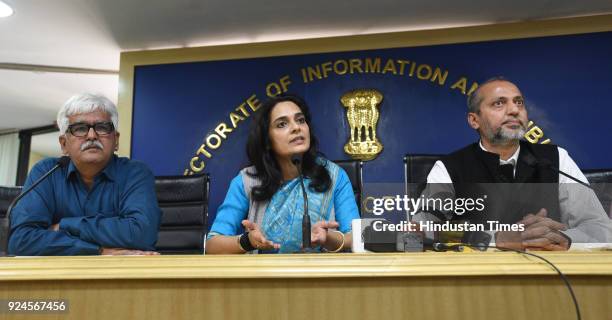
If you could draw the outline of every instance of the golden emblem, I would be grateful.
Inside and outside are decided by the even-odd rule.
[[[348,92],[343,95],[340,100],[343,106],[347,108],[347,118],[350,128],[350,140],[344,145],[344,151],[353,158],[365,161],[374,159],[382,150],[383,146],[377,138],[376,128],[379,117],[378,105],[382,102],[383,96],[379,91],[371,89],[362,89]]]

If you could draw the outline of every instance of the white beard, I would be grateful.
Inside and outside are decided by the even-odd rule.
[[[493,144],[505,144],[509,142],[517,142],[523,138],[526,132],[525,128],[521,127],[517,129],[511,130],[513,129],[507,129],[501,126],[496,132],[492,132],[492,130],[483,130],[488,141]]]

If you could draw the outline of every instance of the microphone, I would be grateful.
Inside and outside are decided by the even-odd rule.
[[[435,242],[432,247],[433,251],[438,252],[445,252],[449,251],[458,252],[464,252],[465,248],[477,248],[481,251],[485,251],[486,250],[482,250],[478,247],[472,247],[472,245],[468,244],[461,243],[457,244],[449,244],[437,242]]]
[[[527,153],[523,159],[526,164],[532,167],[538,166],[541,167],[550,169],[556,173],[563,175],[580,184],[592,189],[592,187],[588,184],[562,171],[554,166],[550,160],[546,159],[536,159],[531,153]]]
[[[21,199],[31,191],[38,185],[54,172],[58,169],[67,166],[70,161],[70,156],[61,156],[57,161],[56,165],[53,167],[36,181],[28,188],[22,191],[22,193],[13,200],[7,209],[6,218],[3,222],[2,229],[6,230],[0,239],[2,245],[0,248],[4,251],[0,252],[0,256],[7,255],[8,253],[8,244],[10,237],[10,226],[11,212],[13,208],[17,203]]]
[[[439,252],[444,252],[450,250],[451,250],[451,246],[448,245],[443,243],[438,242],[434,242],[432,248],[434,251]]]
[[[311,247],[311,224],[310,217],[308,213],[308,200],[306,191],[305,186],[303,181],[303,177],[301,163],[302,165],[302,159],[300,155],[293,155],[291,158],[291,162],[295,165],[298,170],[300,182],[303,193],[304,209],[302,221],[302,248],[305,249]]]
[[[451,251],[462,252],[466,246],[467,247],[482,251],[486,251],[488,248],[492,238],[492,235],[483,231],[464,231],[460,239],[457,238],[455,232],[444,232],[440,231],[438,235],[439,239],[434,241],[432,238],[431,243],[431,249],[438,252]]]

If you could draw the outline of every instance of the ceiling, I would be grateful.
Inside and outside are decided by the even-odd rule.
[[[167,1],[145,0],[3,0],[14,8],[15,15],[0,20],[0,133],[53,124],[57,110],[71,95],[82,92],[102,93],[117,102],[119,57],[121,51],[257,42],[443,28],[612,13],[612,0],[523,0],[503,1],[485,0],[463,1],[429,0],[377,0],[318,0],[304,1],[270,0],[257,1],[243,0],[224,1],[218,0],[177,0]]]

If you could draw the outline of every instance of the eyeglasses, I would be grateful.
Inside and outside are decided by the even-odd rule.
[[[101,136],[105,136],[111,134],[114,130],[114,126],[112,122],[97,122],[93,124],[83,123],[75,123],[68,126],[68,130],[73,136],[78,137],[85,137],[89,132],[90,128],[93,128],[97,135]]]

